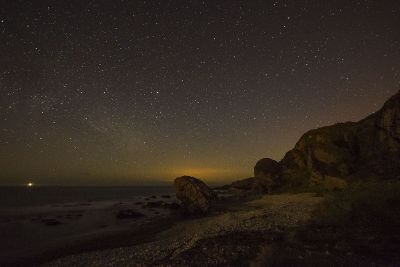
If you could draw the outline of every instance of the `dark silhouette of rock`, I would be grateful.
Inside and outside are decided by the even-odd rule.
[[[171,210],[177,210],[181,207],[180,206],[178,203],[174,202],[170,203],[166,203],[166,205],[164,207]]]
[[[144,205],[141,207],[148,208],[161,208],[165,206],[167,204],[163,201],[151,201],[149,202],[148,202]]]
[[[62,222],[56,219],[52,218],[45,218],[47,219],[42,219],[42,222],[49,226],[54,226],[62,224]]]
[[[122,219],[134,219],[144,217],[145,215],[139,212],[135,211],[131,209],[124,209],[126,210],[122,210],[118,211],[117,215],[117,218]]]
[[[205,183],[198,179],[193,177],[187,176],[181,176],[183,177],[176,178],[174,182],[175,189],[177,198],[182,202],[182,206],[185,213],[191,214],[206,213],[209,211],[212,201],[216,199],[217,197],[213,190],[208,187]]]
[[[247,178],[242,180],[236,181],[225,187],[225,189],[233,189],[231,188],[242,190],[251,191],[259,193],[271,193],[274,188],[281,183],[282,168],[281,165],[276,161],[268,158],[264,158],[257,162],[254,168],[254,177]]]
[[[248,178],[232,182],[230,185],[226,186],[226,188],[222,187],[222,189],[226,189],[233,188],[243,190],[253,190],[254,188],[255,181],[255,177],[251,177],[249,178]]]
[[[254,168],[254,180],[253,189],[265,193],[271,193],[272,189],[278,185],[280,181],[282,172],[282,168],[280,164],[276,161],[269,158],[263,158],[257,162]]]
[[[336,188],[345,187],[347,183],[356,180],[364,180],[369,178],[378,179],[400,179],[400,91],[386,102],[382,109],[377,112],[358,122],[347,122],[312,130],[303,135],[292,150],[287,153],[280,163],[283,167],[283,174],[284,184],[288,186],[306,186],[316,184]]]

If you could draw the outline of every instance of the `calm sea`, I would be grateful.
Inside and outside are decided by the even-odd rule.
[[[0,187],[0,207],[15,207],[34,206],[50,204],[55,204],[76,202],[97,201],[102,201],[128,199],[144,196],[174,194],[173,187],[161,186],[144,186],[122,187],[52,187],[39,186],[35,187]]]

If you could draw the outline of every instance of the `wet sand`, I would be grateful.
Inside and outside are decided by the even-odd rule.
[[[8,209],[4,208],[0,209],[0,266],[31,266],[40,264],[56,258],[72,254],[117,247],[130,246],[150,240],[154,233],[161,231],[171,226],[176,221],[180,219],[177,213],[170,205],[176,199],[159,196],[149,196],[126,200],[112,201],[83,202]],[[144,216],[129,216],[131,211]],[[121,215],[120,211],[129,211],[124,213]]]

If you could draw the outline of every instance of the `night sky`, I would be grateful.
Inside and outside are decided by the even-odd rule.
[[[210,182],[222,182],[251,176],[254,164],[259,158],[268,157],[280,160],[306,130],[338,122],[359,120],[379,109],[385,100],[400,89],[400,1],[324,1],[320,0],[278,1],[187,1],[175,0],[143,1],[52,1],[0,0],[0,184],[21,184],[31,181],[38,184],[83,185],[118,185],[151,184],[169,181],[184,174],[196,176]]]

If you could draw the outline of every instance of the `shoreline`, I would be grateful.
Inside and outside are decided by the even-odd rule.
[[[49,262],[44,265],[49,267],[74,266],[217,266],[236,266],[253,261],[257,264],[259,253],[262,256],[264,248],[272,244],[281,237],[286,230],[296,227],[308,221],[314,209],[323,198],[316,197],[314,193],[304,193],[302,194],[286,194],[252,197],[228,198],[217,205],[217,209],[207,216],[178,220],[163,230],[154,232],[154,240],[145,240],[135,245],[108,249],[99,250],[62,257]]]
[[[50,267],[83,266],[186,266],[286,266],[322,266],[329,264],[364,266],[376,260],[368,255],[354,254],[352,250],[343,251],[335,248],[303,243],[294,237],[298,230],[303,230],[313,217],[316,210],[325,198],[315,193],[285,193],[269,195],[233,195],[220,198],[210,213],[205,216],[187,217],[176,211],[169,212],[164,216],[155,216],[145,219],[123,220],[122,227],[111,228],[76,236],[68,240],[63,238],[62,242],[43,251],[37,250],[30,254],[26,251],[18,250],[19,256],[6,261],[3,257],[0,266],[46,266]],[[56,229],[60,226],[48,226],[44,229]],[[375,266],[392,266],[385,264]],[[114,218],[117,223],[121,221]]]
[[[172,216],[169,218],[158,218],[144,225],[139,226],[135,229],[115,231],[115,232],[104,233],[101,235],[84,240],[77,240],[73,242],[64,244],[64,245],[57,248],[34,255],[28,256],[21,258],[17,261],[8,262],[4,262],[5,266],[40,266],[65,257],[82,254],[84,253],[97,252],[110,249],[129,247],[152,241],[153,236],[171,227],[181,219],[177,216]]]
[[[11,266],[36,266],[58,258],[67,256],[72,254],[125,246],[131,246],[145,241],[149,238],[148,233],[155,234],[174,224],[180,217],[172,204],[177,202],[172,196],[152,195],[109,201],[95,201],[77,202],[38,206],[0,209],[0,234],[2,238],[0,245],[0,265]],[[133,214],[138,216],[129,216]]]

